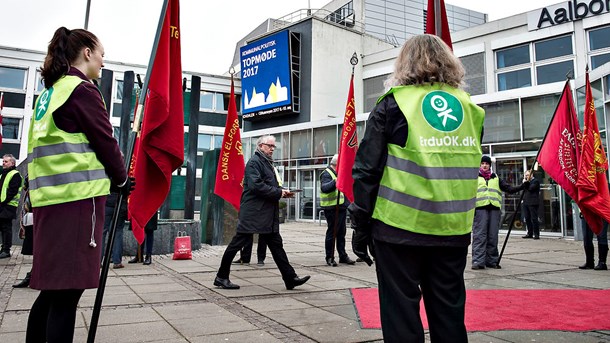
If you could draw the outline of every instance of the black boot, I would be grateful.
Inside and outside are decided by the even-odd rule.
[[[593,269],[595,265],[594,264],[594,249],[593,245],[589,246],[588,245],[584,247],[586,259],[586,263],[578,267],[580,269]]]
[[[608,270],[607,263],[606,265],[606,260],[608,252],[608,245],[599,245],[598,243],[599,260],[598,264],[594,268],[594,270]]]
[[[29,287],[31,276],[31,272],[27,272],[27,273],[24,279],[20,282],[12,286],[14,288],[25,288]]]
[[[151,256],[152,255],[146,255],[146,256],[143,262],[143,265],[150,265],[152,263]]]
[[[139,263],[143,261],[137,256],[136,256],[127,262],[130,264]]]

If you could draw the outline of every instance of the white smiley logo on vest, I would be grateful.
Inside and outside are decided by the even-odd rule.
[[[462,124],[464,115],[462,106],[459,100],[453,95],[443,91],[432,91],[425,96],[422,102],[422,113],[428,124],[438,131],[447,132],[452,132],[459,128]]]

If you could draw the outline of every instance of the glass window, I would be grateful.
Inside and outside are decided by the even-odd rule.
[[[514,66],[527,63],[530,63],[529,44],[523,45],[506,49],[500,50],[496,52],[497,64],[497,68],[502,68]]]
[[[520,70],[498,74],[498,90],[500,91],[519,88],[531,86],[531,72],[529,68]]]
[[[602,28],[596,29],[589,31],[589,45],[590,51],[610,47],[610,25]]]
[[[25,90],[26,76],[26,70],[17,68],[5,67],[0,67],[0,87],[5,88],[17,89],[21,90]]]
[[[602,54],[594,56],[591,56],[591,63],[592,69],[595,69],[601,66],[606,63],[610,62],[610,53],[606,53],[608,54]]]
[[[223,98],[221,103],[223,106],[224,111],[228,111],[229,104],[230,100],[230,94],[222,94],[222,98]],[[237,111],[238,112],[240,112],[241,95],[237,94],[235,94],[235,103]],[[220,107],[219,108],[217,103],[217,109],[221,108]]]
[[[364,98],[364,112],[370,112],[375,107],[377,99],[384,94],[385,89],[383,84],[389,75],[387,74],[382,75],[366,79],[363,80]]]
[[[40,70],[37,70],[36,75],[36,92],[40,92],[44,90],[44,84],[42,79],[41,72]]]
[[[522,99],[522,110],[524,134],[524,139],[535,139],[544,137],[548,126],[551,120],[560,97],[560,94],[554,94],[539,97]]]
[[[205,110],[213,110],[213,103],[214,93],[213,93],[202,91],[200,97],[200,109]]]
[[[314,151],[313,153],[314,157],[318,157],[331,156],[337,153],[337,129],[336,124],[332,126],[315,128],[313,133],[314,141]]]
[[[556,82],[560,81],[564,81],[568,78],[566,76],[569,72],[574,70],[573,61],[569,60],[563,62],[540,66],[536,67],[537,79],[537,83],[538,85]]]
[[[212,136],[207,134],[199,134],[198,137],[197,150],[200,151],[211,150],[211,140]]]
[[[3,117],[2,122],[2,138],[11,139],[19,139],[19,133],[20,119]]]
[[[464,79],[466,85],[465,89],[472,95],[485,94],[486,90],[485,77],[485,52],[475,54],[461,57],[460,60],[464,67],[466,73]]]
[[[294,131],[291,134],[291,158],[307,158],[311,157],[311,130],[307,129],[308,130]]]
[[[274,160],[278,160],[282,159],[283,153],[283,135],[279,134],[274,134],[273,136],[275,137],[276,141],[275,146],[276,144],[276,148],[275,148],[272,156]]]
[[[538,42],[534,44],[535,47],[536,61],[539,61],[556,57],[569,55],[573,55],[572,42],[571,35]]]
[[[116,88],[115,99],[118,101],[122,100],[123,92],[124,81],[122,80],[117,80],[116,82],[117,86]]]
[[[216,149],[221,148],[222,143],[223,139],[223,135],[214,135],[214,143],[213,148]]]
[[[228,102],[226,106],[225,107],[224,100],[224,95],[221,93],[214,93],[215,100],[216,102],[214,108],[215,112],[216,111],[228,110]]]
[[[489,143],[509,141],[520,141],[519,104],[518,100],[513,100],[496,103],[480,105],[485,109],[484,134],[483,143]]]

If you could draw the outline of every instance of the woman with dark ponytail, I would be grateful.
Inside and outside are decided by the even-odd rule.
[[[104,48],[95,35],[83,29],[70,30],[63,27],[57,29],[48,47],[48,51],[41,72],[45,88],[36,101],[29,133],[28,154],[29,193],[35,220],[33,230],[36,249],[31,275],[30,287],[41,291],[30,311],[25,342],[73,342],[77,304],[85,289],[97,288],[99,280],[99,263],[101,256],[101,239],[103,230],[105,202],[112,182],[124,194],[129,194],[133,184],[127,175],[117,142],[113,136],[113,130],[102,96],[92,80],[98,78],[103,64]]]

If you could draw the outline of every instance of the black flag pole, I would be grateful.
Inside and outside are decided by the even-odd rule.
[[[120,192],[114,209],[107,243],[105,249],[101,272],[92,314],[90,326],[88,332],[87,343],[94,343],[106,284],[108,273],[112,248],[114,242],[120,207],[124,199],[124,195]],[[156,54],[162,29],[167,11],[169,0],[164,0],[153,46],[145,78],[135,116],[132,131],[129,138],[128,153],[125,157],[125,166],[128,171],[132,161],[136,136],[139,131],[142,119],[144,103],[148,86],[148,83]]]
[[[562,98],[565,93],[565,87],[570,87],[570,72],[566,76],[567,78],[566,83],[562,92],[562,95],[559,100],[554,111],[553,116],[550,121],[546,131],[543,139],[538,149],[532,168],[528,169],[531,175],[533,170],[537,170],[538,160],[541,148],[543,147],[549,130],[554,119],[556,114]],[[518,214],[520,213],[522,201],[527,190],[523,189],[521,193],[516,209],[511,218],[511,221],[499,256],[497,264],[499,266],[509,238]],[[539,220],[536,217],[535,220]]]

